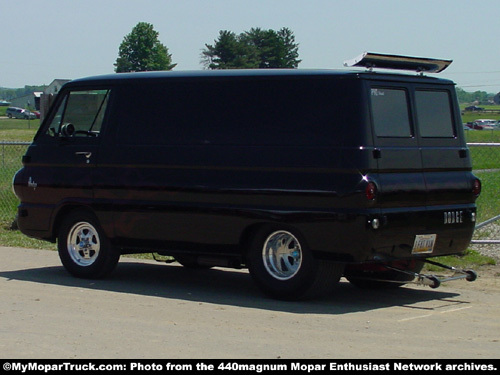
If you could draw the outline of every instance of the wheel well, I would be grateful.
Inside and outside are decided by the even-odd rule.
[[[246,259],[245,259],[251,243],[252,239],[259,230],[267,224],[265,223],[257,223],[251,225],[246,228],[245,228],[240,237],[240,241],[239,242],[242,254],[242,256],[246,264]]]
[[[57,239],[59,232],[60,226],[65,216],[66,216],[71,212],[78,210],[85,210],[92,213],[94,211],[87,206],[81,205],[66,205],[62,207],[61,207],[57,213],[56,212],[56,217],[53,223],[52,232],[52,241],[56,242],[54,241]]]

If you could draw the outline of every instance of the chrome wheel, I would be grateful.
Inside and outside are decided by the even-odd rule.
[[[113,246],[100,225],[98,220],[95,214],[84,209],[77,209],[66,214],[63,218],[59,227],[58,240],[58,252],[62,263],[68,272],[77,277],[88,278],[101,278],[106,276],[111,273],[118,263],[121,251]]]
[[[302,251],[300,243],[294,235],[286,231],[276,231],[270,235],[265,242],[262,251],[263,264],[269,274],[276,279],[281,280],[287,280],[292,278],[298,273],[302,263]]]
[[[295,228],[285,224],[273,224],[263,225],[254,233],[251,241],[248,246],[248,252],[245,260],[252,277],[263,292],[275,298],[286,300],[296,300],[321,296],[331,292],[340,279],[344,268],[343,264],[316,259],[312,251],[308,248],[306,240],[301,232]]]
[[[72,260],[77,264],[81,266],[89,266],[93,264],[99,256],[100,248],[100,244],[99,235],[94,226],[87,222],[79,222],[74,224],[72,228],[71,228],[67,237],[67,250]]]

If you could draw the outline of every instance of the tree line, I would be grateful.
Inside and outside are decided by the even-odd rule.
[[[298,49],[299,45],[295,40],[294,32],[288,28],[284,27],[279,30],[253,28],[240,34],[222,29],[213,44],[206,44],[201,53],[200,63],[207,69],[255,69],[278,68],[297,68],[300,62]],[[172,63],[172,57],[167,48],[158,39],[159,33],[153,29],[153,25],[140,21],[124,39],[119,48],[119,55],[114,65],[116,73],[138,71],[171,70],[178,64]],[[473,93],[467,92],[461,88],[457,88],[457,95],[460,103],[469,103],[473,102],[486,103],[491,95],[483,91],[477,91]]]
[[[43,92],[48,85],[34,86],[27,85],[22,88],[6,88],[0,87],[0,100],[10,100],[28,95],[34,92]]]
[[[467,92],[461,88],[457,87],[456,90],[458,99],[460,103],[471,103],[476,102],[479,104],[488,104],[493,95],[483,91]]]
[[[277,31],[270,29],[253,28],[238,35],[232,31],[221,30],[218,37],[213,44],[206,44],[201,54],[201,64],[208,69],[232,69],[297,68],[300,62],[298,50],[299,46],[295,41],[294,33],[289,29],[285,27]],[[172,62],[172,57],[167,47],[158,40],[159,33],[153,29],[153,25],[140,21],[124,39],[120,45],[118,57],[114,65],[117,73],[139,71],[172,70],[177,64]]]

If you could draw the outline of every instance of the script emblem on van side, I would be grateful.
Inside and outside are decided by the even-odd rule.
[[[463,211],[451,211],[447,212],[444,212],[444,224],[450,224],[463,223]]]
[[[35,190],[38,184],[31,178],[33,177],[29,177],[28,183],[28,187],[33,188]]]

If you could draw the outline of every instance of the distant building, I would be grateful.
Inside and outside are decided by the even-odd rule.
[[[35,110],[40,110],[40,97],[42,93],[43,92],[33,92],[33,93],[20,97],[11,100],[11,106],[16,107],[27,109]]]
[[[52,95],[56,95],[60,90],[64,84],[70,81],[71,80],[65,79],[56,79],[44,90],[43,94]]]
[[[493,100],[495,104],[500,105],[500,92],[495,95]]]

